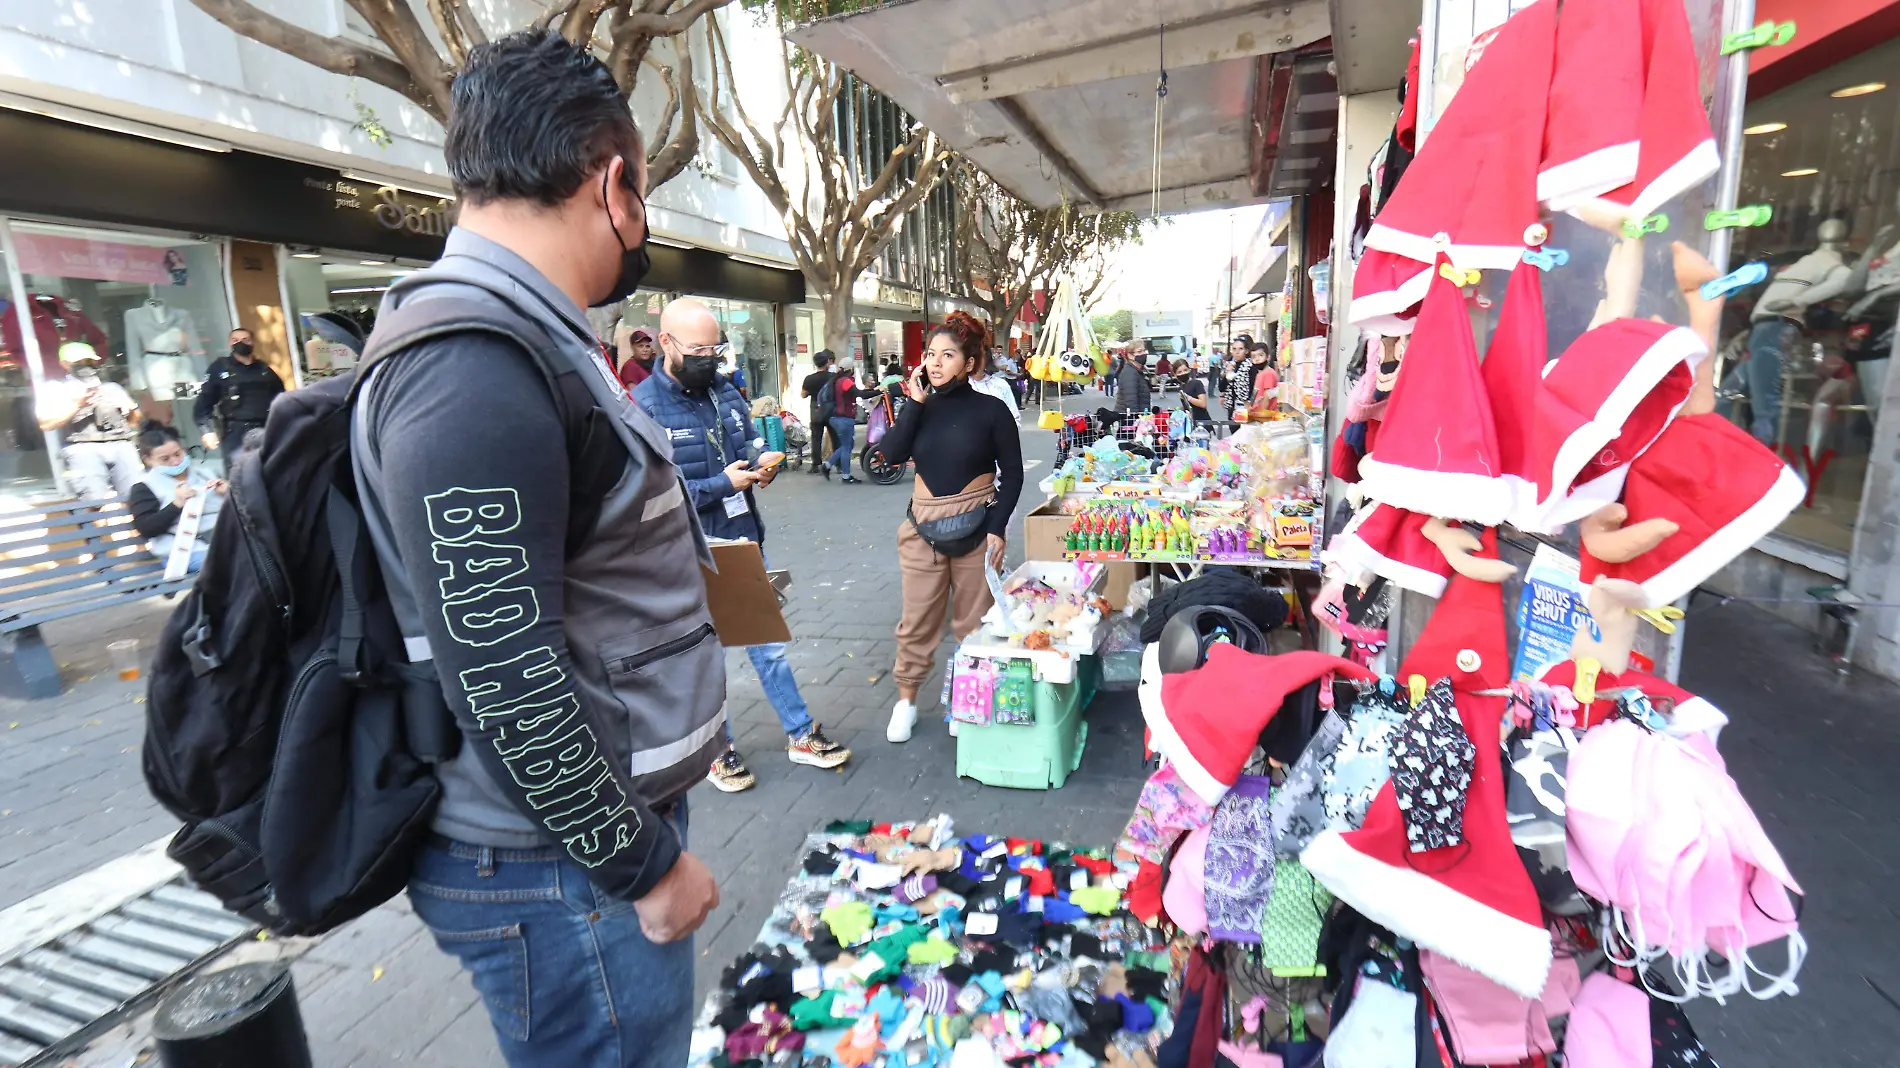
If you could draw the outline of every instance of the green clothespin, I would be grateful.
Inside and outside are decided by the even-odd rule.
[[[1796,24],[1792,21],[1786,21],[1778,24],[1770,19],[1750,29],[1728,34],[1723,39],[1719,52],[1724,56],[1747,49],[1788,44],[1796,35]]]
[[[1650,233],[1665,233],[1669,227],[1669,221],[1666,215],[1659,213],[1640,219],[1633,219],[1625,221],[1622,226],[1622,232],[1626,238],[1634,240]]]
[[[1710,231],[1726,228],[1744,228],[1764,225],[1772,218],[1772,208],[1768,205],[1749,205],[1726,211],[1712,211],[1707,214],[1705,221],[1705,228]]]

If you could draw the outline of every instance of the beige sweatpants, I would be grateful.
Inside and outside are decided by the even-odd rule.
[[[982,618],[994,601],[983,573],[987,544],[961,557],[949,558],[938,554],[918,535],[908,518],[899,523],[898,550],[901,578],[902,615],[896,629],[896,660],[894,675],[900,686],[920,686],[932,670],[948,607],[953,634],[959,641],[979,627]]]

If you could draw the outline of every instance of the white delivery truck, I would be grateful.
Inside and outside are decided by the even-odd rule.
[[[1133,341],[1138,352],[1144,344],[1147,350],[1146,369],[1152,378],[1161,358],[1165,356],[1172,366],[1197,348],[1197,340],[1194,336],[1194,317],[1192,311],[1175,311],[1135,312],[1132,316]],[[1156,383],[1165,389],[1170,384],[1164,381]]]

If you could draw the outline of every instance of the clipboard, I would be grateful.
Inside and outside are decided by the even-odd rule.
[[[710,547],[718,571],[702,568],[713,624],[723,646],[736,648],[791,641],[789,627],[782,614],[779,584],[774,581],[774,575],[784,576],[782,582],[789,585],[789,575],[783,572],[767,573],[759,544],[750,541],[714,542]]]

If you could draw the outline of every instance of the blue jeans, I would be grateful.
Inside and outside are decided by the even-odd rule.
[[[795,738],[805,733],[812,725],[808,707],[797,688],[793,672],[786,659],[786,643],[769,643],[747,648],[748,656],[760,678],[762,687],[787,736]],[[729,746],[733,744],[732,722],[729,716],[724,725]]]
[[[842,416],[832,416],[829,421],[834,438],[838,444],[838,449],[826,460],[827,466],[835,466],[843,475],[849,475],[851,459],[854,448],[856,423],[854,419]]]
[[[1723,385],[1724,392],[1746,392],[1751,412],[1750,432],[1757,440],[1772,447],[1776,439],[1781,407],[1783,361],[1800,336],[1799,328],[1787,320],[1771,317],[1757,321],[1752,325],[1748,342],[1749,360],[1731,370]],[[1720,406],[1725,415],[1732,404],[1725,398]]]
[[[485,1006],[509,1068],[676,1068],[686,1062],[692,1029],[695,960],[692,937],[659,946],[645,938],[632,903],[612,898],[591,884],[584,870],[558,846],[521,850],[497,849],[435,838],[419,855],[408,889],[412,905],[443,951],[460,960]],[[686,800],[682,797],[670,818],[684,848],[687,828]]]

